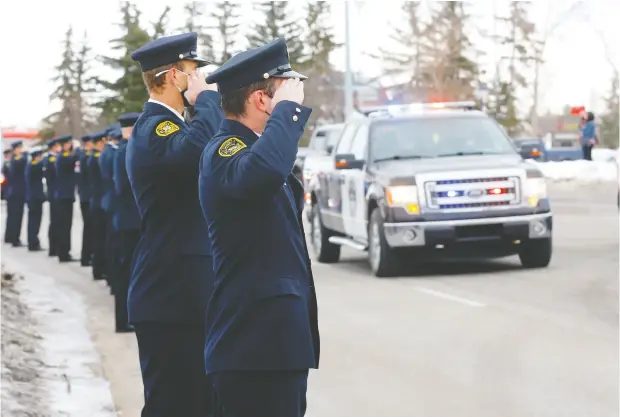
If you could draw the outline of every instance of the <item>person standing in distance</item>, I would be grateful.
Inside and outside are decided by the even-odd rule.
[[[118,142],[121,137],[120,127],[116,125],[110,125],[106,131],[107,141],[99,159],[99,164],[104,190],[104,194],[101,201],[101,205],[105,213],[106,220],[105,243],[104,242],[105,250],[106,266],[105,268],[107,279],[111,294],[114,294],[117,280],[118,254],[118,246],[117,237],[113,225],[113,219],[118,203],[118,199],[115,192],[113,178],[113,163],[114,155],[118,147]]]
[[[6,201],[6,194],[7,190],[10,185],[9,176],[9,171],[11,152],[10,148],[3,150],[3,157],[4,157],[3,161],[2,172],[3,178],[1,186],[2,187],[1,192],[1,199]],[[5,237],[5,243],[9,243],[8,242]]]
[[[285,39],[278,39],[266,45],[236,55],[209,76],[207,82],[218,83],[222,96],[222,107],[227,117],[213,141],[206,147],[201,158],[199,184],[200,203],[209,228],[213,252],[215,288],[207,309],[205,359],[206,371],[212,382],[222,417],[300,417],[305,414],[308,370],[319,366],[319,340],[316,293],[302,225],[303,187],[292,172],[300,138],[312,110],[301,105],[304,97],[302,80],[307,78],[291,69]]]
[[[121,126],[122,138],[114,155],[113,164],[113,180],[118,201],[116,210],[114,214],[113,225],[117,237],[118,251],[117,282],[115,296],[115,329],[117,333],[133,332],[133,327],[128,324],[127,307],[127,294],[129,285],[131,260],[140,237],[140,218],[126,171],[126,147],[132,132],[133,126],[140,116],[140,113],[128,113],[120,115],[117,119]]]
[[[211,414],[210,387],[204,371],[205,309],[213,288],[211,252],[208,231],[198,200],[198,168],[201,152],[215,134],[224,116],[220,106],[221,97],[215,85],[207,85],[204,77],[196,69],[209,63],[197,56],[197,34],[193,32],[156,39],[132,53],[131,57],[140,64],[150,97],[133,128],[132,136],[126,147],[126,169],[141,220],[141,236],[133,257],[128,299],[129,323],[134,326],[138,343],[145,399],[142,417],[165,416],[203,417]],[[190,122],[182,117],[186,103],[195,107],[195,116]]]
[[[28,247],[29,251],[39,251],[43,250],[40,243],[39,235],[42,216],[43,204],[46,200],[43,185],[43,165],[41,161],[42,150],[37,150],[30,153],[31,159],[26,168],[26,198],[28,206]]]
[[[82,137],[83,146],[78,153],[79,172],[78,177],[78,193],[80,201],[80,209],[83,222],[82,239],[82,243],[80,260],[82,266],[87,267],[92,265],[92,223],[90,213],[90,204],[91,192],[88,171],[87,162],[92,152],[93,146],[91,140],[91,135],[86,135]]]
[[[92,273],[95,280],[105,279],[105,267],[106,263],[105,254],[105,213],[101,205],[101,201],[104,193],[104,188],[98,161],[104,146],[104,141],[105,131],[92,135],[93,150],[87,162],[88,173],[91,190],[91,197],[90,204],[92,228],[92,239],[91,241],[93,254],[92,259]]]
[[[48,254],[51,258],[57,256],[58,214],[58,208],[55,196],[58,180],[55,165],[57,158],[57,156],[61,149],[61,146],[57,139],[51,139],[48,144],[48,155],[45,162],[45,174],[47,198],[49,205],[48,247]]]
[[[27,163],[27,158],[23,154],[23,145],[22,141],[17,141],[11,144],[12,152],[9,168],[9,176],[11,180],[10,188],[7,197],[7,216],[6,235],[5,239],[15,247],[22,247],[21,237],[21,233],[24,209],[26,201],[26,183],[25,174]]]
[[[72,136],[67,135],[57,139],[62,147],[62,151],[57,157],[55,165],[57,177],[57,184],[55,196],[58,213],[57,247],[59,262],[71,262],[75,260],[70,256],[71,245],[71,232],[73,216],[73,208],[75,200],[76,182],[76,177],[75,168],[77,157],[73,151]]]

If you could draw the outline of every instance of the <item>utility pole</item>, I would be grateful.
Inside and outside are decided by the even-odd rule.
[[[350,24],[350,15],[349,0],[344,1],[345,11],[345,63],[344,86],[344,98],[345,122],[351,116],[354,110],[353,105],[353,79],[351,67],[351,47]]]

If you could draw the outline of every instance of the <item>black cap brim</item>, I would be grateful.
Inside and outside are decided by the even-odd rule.
[[[308,77],[302,74],[292,70],[279,74],[273,75],[270,77],[277,78],[298,78],[303,81],[304,80],[308,79]]]
[[[197,67],[199,68],[212,64],[212,62],[205,59],[203,59],[199,57],[186,57],[182,59],[196,62],[197,63]]]

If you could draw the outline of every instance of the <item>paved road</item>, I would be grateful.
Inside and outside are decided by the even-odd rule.
[[[618,216],[615,184],[593,185],[587,189],[569,184],[551,186],[552,204],[555,214],[554,256],[550,268],[532,271],[520,269],[517,257],[488,262],[426,265],[406,276],[390,279],[372,278],[364,254],[345,250],[342,262],[335,265],[314,264],[319,300],[322,347],[321,370],[311,373],[308,417],[499,417],[618,417]],[[78,253],[80,224],[79,209],[76,213],[74,253]],[[102,349],[135,349],[135,343],[122,342]],[[111,361],[107,374],[123,374]],[[119,383],[111,380],[115,397],[120,397]],[[97,288],[100,297],[105,297],[103,289]],[[114,351],[103,354],[114,357]]]

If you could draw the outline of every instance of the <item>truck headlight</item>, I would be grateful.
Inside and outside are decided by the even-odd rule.
[[[389,206],[394,207],[402,207],[410,214],[418,214],[420,211],[417,186],[407,185],[409,186],[391,186],[386,188],[386,200]]]
[[[525,181],[524,192],[523,194],[527,204],[533,207],[536,207],[541,199],[547,198],[547,187],[546,180],[540,171],[536,170],[527,170],[527,177]]]

